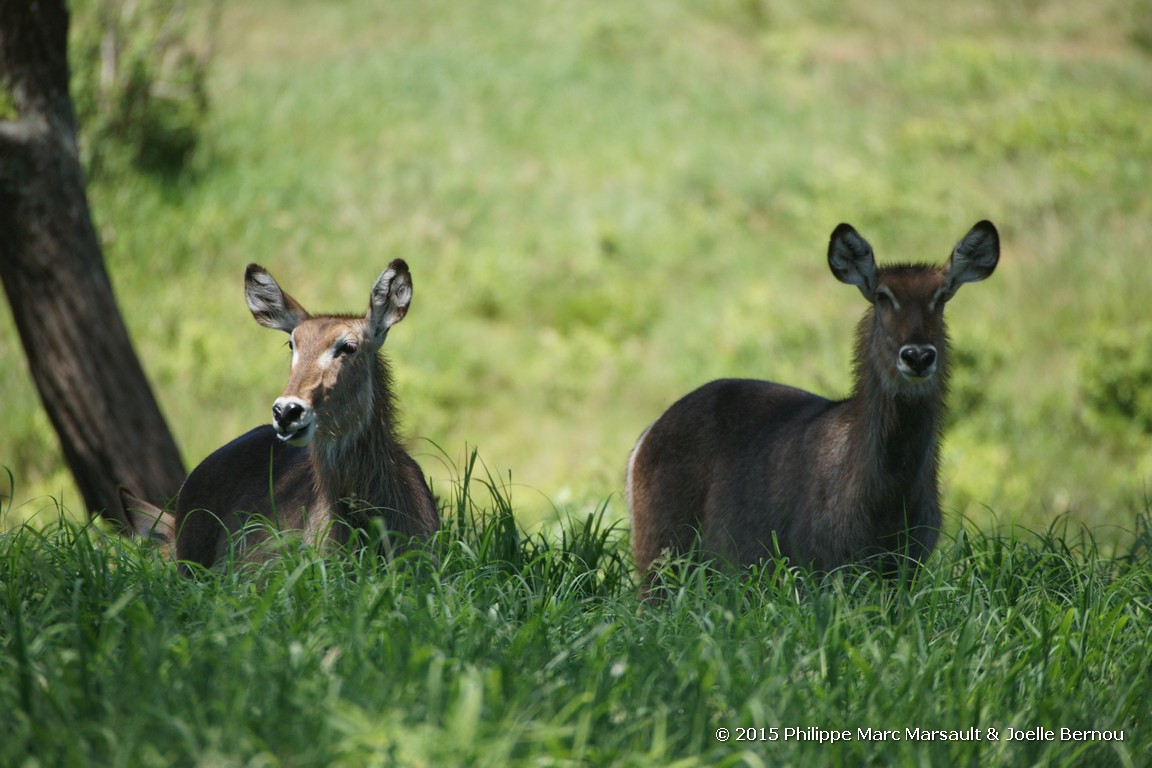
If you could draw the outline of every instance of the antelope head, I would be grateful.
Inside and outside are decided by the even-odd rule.
[[[306,446],[315,438],[327,441],[342,441],[355,437],[363,430],[373,409],[374,381],[377,370],[377,355],[391,326],[403,319],[408,309],[412,294],[411,278],[406,262],[396,258],[377,279],[371,291],[368,312],[364,315],[332,315],[312,316],[292,297],[284,292],[268,272],[257,264],[249,264],[245,276],[246,302],[256,321],[263,326],[288,333],[292,359],[290,377],[282,394],[273,405],[273,425],[279,438],[293,446]]]
[[[964,283],[982,280],[992,274],[999,259],[999,236],[991,222],[981,220],[956,246],[943,267],[899,265],[877,268],[871,247],[851,225],[841,223],[831,235],[827,260],[831,271],[842,282],[856,286],[873,307],[872,320],[861,327],[868,357],[882,374],[882,380],[890,390],[909,392],[919,391],[932,384],[945,350],[944,307]]]

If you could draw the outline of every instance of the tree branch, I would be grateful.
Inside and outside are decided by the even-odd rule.
[[[0,0],[0,83],[8,92],[20,118],[0,122],[0,279],[47,415],[60,437],[62,450],[88,508],[125,523],[117,486],[125,483],[147,498],[163,501],[175,494],[184,474],[181,458],[134,352],[114,298],[86,198],[84,176],[77,152],[74,111],[70,97],[67,59],[68,15],[65,0]]]
[[[29,120],[0,121],[0,193],[11,195],[16,193],[27,178],[34,165],[33,149],[39,135],[42,135],[42,128],[38,129]]]
[[[11,96],[19,114],[26,116],[32,113],[44,114],[56,112],[66,103],[66,114],[71,114],[67,52],[68,13],[64,0],[0,0],[0,81]]]
[[[27,123],[22,120],[5,120],[0,122],[0,155],[15,148],[16,152],[30,140],[31,132]]]
[[[0,167],[7,160],[7,156],[11,154],[18,154],[26,152],[30,144],[43,134],[44,127],[43,122],[32,119],[0,120]]]

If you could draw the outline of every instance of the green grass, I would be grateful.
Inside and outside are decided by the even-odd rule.
[[[526,532],[514,521],[506,487],[469,466],[450,490],[437,561],[413,554],[400,566],[318,553],[285,541],[284,556],[267,564],[183,579],[152,551],[71,524],[49,531],[26,527],[0,534],[0,703],[6,717],[0,764],[98,766],[464,766],[1071,765],[1140,766],[1152,745],[1152,660],[1151,533],[1145,515],[1123,549],[1109,550],[1068,523],[1043,533],[986,534],[969,525],[942,546],[914,586],[901,590],[862,574],[842,573],[824,581],[754,572],[742,579],[690,570],[659,607],[640,605],[629,572],[626,534],[601,514],[568,520],[547,535]],[[962,731],[979,728],[980,741],[914,740],[908,730]],[[1123,741],[1060,740],[1061,729],[1123,732]],[[848,731],[851,739],[829,745],[786,731]],[[1052,741],[1008,740],[1009,730],[1033,733],[1037,727],[1057,734]],[[900,741],[863,739],[866,729],[898,731]],[[747,727],[778,740],[736,741]]]
[[[392,257],[408,259],[416,282],[413,310],[388,340],[411,447],[447,505],[438,561],[412,557],[403,568],[315,553],[286,539],[280,560],[185,581],[153,552],[89,529],[18,527],[25,517],[83,516],[6,312],[0,319],[0,489],[0,679],[0,765],[494,765],[1141,765],[1152,748],[1149,486],[1152,477],[1147,246],[1152,240],[1152,75],[1145,1],[974,3],[641,0],[635,4],[239,1],[224,8],[206,137],[191,174],[175,181],[127,175],[99,180],[90,192],[113,280],[142,359],[189,464],[266,417],[288,371],[281,338],[255,326],[241,300],[243,265],[259,260],[308,308],[344,311],[365,306],[370,283]],[[741,579],[690,571],[658,609],[636,603],[619,491],[631,441],[674,399],[714,376],[768,377],[834,396],[848,391],[850,333],[863,305],[826,272],[824,246],[838,221],[853,222],[886,259],[940,259],[973,222],[987,216],[1002,228],[1004,257],[992,280],[965,288],[949,310],[958,363],[943,465],[948,530],[916,585],[901,591],[846,573],[821,584],[757,573]],[[1057,741],[867,741],[858,729],[969,729],[1056,730]],[[783,738],[785,728],[848,729],[853,739],[832,745]],[[719,728],[780,728],[777,742],[717,741]],[[1124,730],[1124,742],[1059,741],[1059,728]],[[480,445],[500,481],[475,476],[467,445]]]
[[[828,234],[840,220],[854,223],[885,259],[941,259],[974,221],[991,217],[1003,231],[1004,258],[992,280],[964,288],[949,311],[959,361],[942,469],[950,531],[966,518],[991,526],[988,510],[1040,530],[1061,513],[1108,533],[1145,509],[1152,459],[1147,398],[1114,399],[1149,380],[1146,245],[1152,241],[1152,62],[1142,41],[1145,2],[981,2],[928,10],[911,0],[833,3],[661,0],[624,4],[398,2],[332,4],[246,0],[224,8],[210,93],[212,113],[192,175],[172,182],[123,175],[96,183],[90,191],[113,279],[137,347],[189,465],[266,417],[287,376],[282,340],[253,323],[240,296],[245,263],[259,260],[309,308],[353,311],[365,305],[371,282],[392,257],[408,259],[416,282],[412,313],[388,339],[411,447],[434,481],[447,478],[435,445],[455,454],[474,444],[515,483],[517,512],[527,524],[554,518],[554,507],[583,514],[610,497],[608,515],[620,519],[623,469],[634,438],[673,400],[711,378],[728,375],[766,377],[838,397],[848,391],[851,328],[864,307],[855,293],[833,281],[823,261]],[[26,372],[8,315],[0,317],[1,462],[20,478],[13,521],[78,500]]]

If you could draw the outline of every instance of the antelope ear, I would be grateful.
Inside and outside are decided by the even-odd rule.
[[[290,333],[304,320],[308,319],[309,313],[293,298],[284,292],[268,272],[255,263],[248,265],[245,274],[245,293],[247,305],[253,316],[259,324],[265,327]]]
[[[877,270],[872,248],[851,225],[842,222],[834,230],[831,236],[828,249],[828,264],[835,277],[842,282],[857,286],[866,299],[873,302],[877,281]]]
[[[991,275],[998,263],[1000,250],[998,233],[991,221],[983,220],[976,224],[955,247],[945,269],[944,296],[946,300],[952,298],[963,283],[980,281]]]
[[[118,493],[124,515],[130,526],[133,535],[161,546],[170,547],[175,543],[175,523],[173,515],[150,503],[141,499],[123,486],[118,486]]]
[[[377,344],[382,344],[391,326],[403,319],[408,310],[412,296],[412,281],[408,266],[401,258],[391,261],[388,267],[377,279],[372,289],[367,317],[371,334]]]

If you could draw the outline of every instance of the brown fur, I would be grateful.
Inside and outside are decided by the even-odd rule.
[[[124,518],[129,522],[131,535],[156,547],[167,560],[173,558],[175,543],[175,522],[173,514],[162,509],[140,498],[123,486],[118,486],[118,493]]]
[[[269,521],[281,530],[301,530],[308,541],[347,543],[357,529],[370,528],[376,520],[391,534],[390,547],[401,549],[412,539],[426,539],[439,529],[438,509],[417,463],[403,450],[396,432],[396,412],[387,362],[377,353],[391,325],[403,318],[412,292],[407,265],[396,259],[375,284],[368,316],[334,315],[312,317],[259,266],[250,264],[246,276],[248,304],[259,324],[292,333],[293,367],[286,389],[274,408],[274,424],[255,428],[214,452],[192,471],[180,490],[175,509],[176,553],[179,560],[210,567],[226,555],[232,537],[254,521]],[[256,525],[238,542],[246,559],[255,556],[268,531]],[[303,421],[286,412],[291,402],[314,422],[310,430],[296,429]]]
[[[958,244],[946,267],[912,266],[875,267],[870,246],[847,224],[837,228],[829,245],[829,265],[840,280],[857,285],[872,305],[858,325],[855,347],[854,386],[851,397],[839,402],[768,381],[725,379],[706,384],[670,407],[639,439],[630,458],[627,481],[635,562],[647,585],[654,563],[663,556],[684,554],[697,544],[708,554],[733,565],[754,564],[778,547],[791,563],[825,571],[881,555],[885,572],[894,573],[905,556],[914,568],[935,547],[941,518],[938,485],[939,440],[947,385],[947,340],[943,307],[962,283],[987,278],[998,260],[998,237],[992,224],[982,221]],[[926,376],[901,374],[897,364],[904,355],[918,374],[927,365],[931,345],[936,365]]]

